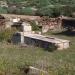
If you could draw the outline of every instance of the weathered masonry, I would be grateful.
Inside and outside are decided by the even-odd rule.
[[[71,42],[67,40],[62,40],[62,39],[54,38],[54,37],[48,37],[48,36],[39,35],[39,34],[27,34],[27,33],[17,33],[17,35],[15,35],[17,39],[17,41],[12,40],[14,41],[14,43],[22,43],[22,44],[24,43],[28,45],[33,45],[33,46],[41,47],[46,49],[49,49],[53,47],[53,49],[59,49],[60,50],[69,48],[69,43]],[[17,36],[18,35],[18,36]]]

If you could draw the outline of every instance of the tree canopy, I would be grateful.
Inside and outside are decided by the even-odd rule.
[[[62,14],[64,15],[71,16],[72,13],[75,12],[75,0],[10,0],[12,1],[8,0],[4,0],[7,1],[8,4],[14,4],[18,5],[15,11],[17,11],[17,14],[19,11],[19,14],[23,14],[34,15],[38,15],[51,16],[51,17],[54,16],[58,16]],[[33,7],[37,9],[37,11],[36,12],[30,9],[29,8],[29,7]],[[24,9],[20,7],[28,7]]]

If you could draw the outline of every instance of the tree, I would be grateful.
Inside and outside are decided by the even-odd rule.
[[[36,15],[44,15],[44,16],[47,15],[47,16],[59,16],[60,14],[62,14],[67,16],[70,16],[71,13],[73,12],[75,12],[75,0],[11,0],[11,1],[10,0],[6,0],[8,2],[8,4],[14,4],[15,3],[16,5],[19,5],[21,8],[23,4],[24,7],[27,7],[27,8],[24,9],[17,9],[17,10],[14,10],[14,12],[17,12],[17,13],[20,12],[22,14],[23,13],[23,14],[26,14],[29,13],[30,15],[33,15],[33,12],[31,11],[31,9],[28,8],[28,7],[34,7],[37,8],[39,10],[36,12]],[[9,11],[11,11],[11,9]],[[17,11],[19,11],[17,12]]]
[[[7,13],[7,8],[3,7],[0,7],[0,13]]]

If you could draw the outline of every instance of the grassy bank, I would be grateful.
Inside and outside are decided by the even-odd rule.
[[[63,38],[71,41],[71,45],[70,48],[66,50],[58,51],[49,52],[41,48],[33,47],[22,47],[18,45],[18,46],[8,44],[0,43],[0,73],[4,74],[5,73],[7,75],[25,75],[21,73],[20,68],[20,67],[24,67],[26,65],[31,65],[37,68],[45,70],[49,72],[50,74],[51,75],[75,75],[75,36],[68,36],[66,35],[47,33],[53,36],[60,37],[58,38]]]

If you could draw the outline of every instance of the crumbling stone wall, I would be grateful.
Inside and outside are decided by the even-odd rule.
[[[27,22],[34,21],[35,21],[36,25],[40,26],[38,25],[42,26],[42,32],[46,32],[50,29],[51,30],[56,30],[61,29],[62,25],[62,21],[61,18],[57,17],[59,18],[51,18],[47,17],[33,16],[25,16],[21,15],[23,16],[19,15],[13,15],[7,14],[9,15],[3,14],[2,14],[5,18],[6,16],[6,20],[9,16],[9,19],[12,19],[12,17],[16,17],[14,18],[18,17],[24,22],[25,21],[29,21]],[[6,21],[6,22],[6,26],[9,27],[11,23],[12,22]]]
[[[41,26],[42,24],[43,29],[41,30],[46,31],[50,30],[48,29],[52,30],[56,30],[61,29],[61,26],[62,22],[61,18],[57,17],[59,18],[52,18],[42,17],[40,21],[39,22]]]

